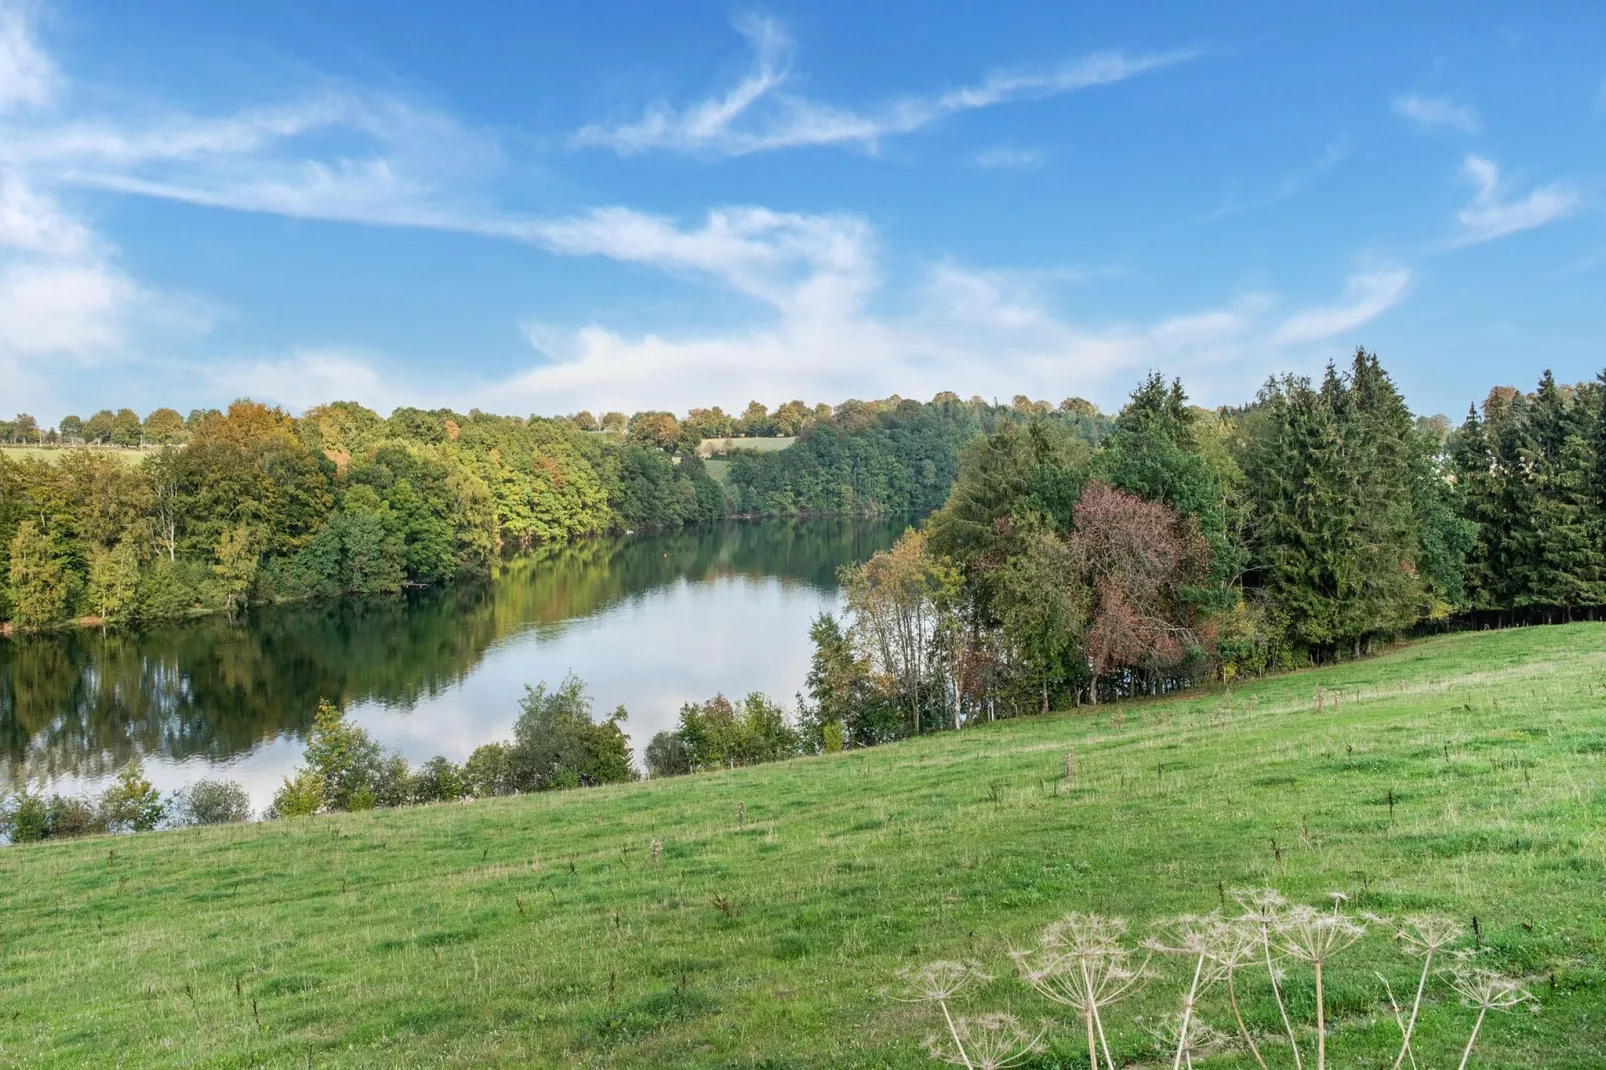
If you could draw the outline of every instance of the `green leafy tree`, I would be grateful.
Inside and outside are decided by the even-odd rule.
[[[52,626],[65,618],[72,590],[71,578],[52,538],[30,517],[20,522],[9,544],[8,599],[13,620],[22,630],[35,630]]]
[[[113,434],[116,429],[116,416],[110,409],[103,409],[92,415],[84,424],[84,434],[87,442],[98,444],[107,444],[111,442]]]
[[[160,823],[166,812],[159,793],[145,776],[140,762],[136,760],[122,770],[113,784],[100,795],[98,810],[102,824],[108,831],[150,831]]]
[[[158,408],[147,416],[144,423],[144,437],[146,442],[157,445],[168,445],[182,441],[185,434],[184,418],[173,408]]]
[[[680,439],[680,425],[672,413],[652,411],[636,413],[630,420],[627,434],[628,440],[665,450],[674,450]]]
[[[409,779],[409,802],[416,804],[455,801],[471,793],[462,768],[442,756],[435,756],[424,763]]]
[[[375,782],[384,756],[379,745],[371,739],[365,729],[350,722],[338,707],[327,701],[321,701],[318,707],[304,756],[306,767],[316,778],[321,787],[322,804],[330,810],[368,809],[375,805]]]
[[[259,566],[259,556],[255,549],[251,533],[243,524],[223,532],[214,550],[215,560],[211,568],[222,593],[226,610],[232,615],[237,608],[246,604],[256,579]]]
[[[132,542],[126,539],[109,549],[96,547],[90,551],[88,600],[95,613],[105,621],[118,622],[128,619],[135,612],[140,573],[138,554]]]
[[[125,408],[117,411],[112,421],[110,440],[111,444],[127,447],[137,447],[142,444],[144,428],[139,416],[131,409]]]
[[[513,778],[518,790],[525,791],[614,783],[634,779],[627,736],[620,727],[628,715],[622,706],[600,723],[592,720],[592,705],[582,681],[570,674],[556,690],[549,690],[544,683],[526,690],[509,755]]]
[[[507,743],[493,742],[477,747],[463,767],[463,778],[469,793],[477,797],[486,797],[508,795],[517,790],[517,782],[514,772],[511,752]]]
[[[322,810],[326,804],[323,782],[315,771],[304,768],[284,778],[264,816],[270,819],[277,819],[309,816]]]

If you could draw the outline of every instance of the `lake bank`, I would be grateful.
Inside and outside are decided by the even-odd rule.
[[[597,539],[539,549],[511,558],[495,580],[388,597],[262,607],[231,620],[214,616],[132,633],[81,631],[27,637],[0,644],[0,791],[23,780],[57,791],[92,790],[134,756],[144,759],[148,774],[165,792],[202,777],[226,776],[245,782],[259,809],[300,757],[302,737],[320,698],[340,702],[381,741],[417,763],[439,753],[460,762],[476,745],[508,734],[526,683],[554,682],[571,670],[589,682],[599,710],[625,704],[633,716],[626,726],[638,752],[655,731],[669,726],[683,702],[708,698],[716,691],[764,690],[788,707],[807,670],[809,620],[837,606],[835,569],[888,547],[910,521],[896,520],[814,520],[724,524],[666,534]]]

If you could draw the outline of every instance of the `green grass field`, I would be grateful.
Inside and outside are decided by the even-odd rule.
[[[976,959],[997,979],[962,995],[959,1011],[1003,1010],[1060,1023],[1038,1066],[1087,1066],[1077,1023],[1012,978],[1007,952],[1070,909],[1124,915],[1138,931],[1160,915],[1215,909],[1225,888],[1274,885],[1294,900],[1323,905],[1331,889],[1349,893],[1351,910],[1390,914],[1436,909],[1476,925],[1490,964],[1524,977],[1543,1007],[1488,1018],[1472,1067],[1606,1067],[1606,625],[1573,626],[1433,638],[1363,662],[1184,696],[1004,723],[846,755],[636,785],[406,810],[0,849],[0,1063],[19,1066],[300,1066],[905,1067],[932,1065],[919,1044],[941,1021],[931,1008],[886,999],[896,969],[940,959]],[[1389,1066],[1397,1032],[1374,969],[1408,994],[1417,968],[1380,931],[1336,959],[1326,978],[1334,1067]],[[1130,1005],[1109,1012],[1111,1049],[1129,1065],[1171,1066],[1141,1024],[1175,1007],[1185,967],[1174,962]],[[1455,1067],[1473,1016],[1434,983],[1413,1048],[1417,1067]],[[1246,981],[1246,1016],[1273,1058],[1279,1019],[1262,972]],[[1313,1007],[1310,974],[1292,967],[1285,988],[1296,1016]],[[1230,1031],[1223,996],[1212,990],[1199,1008],[1208,1021]],[[1248,1054],[1228,1050],[1208,1066],[1252,1067]],[[1075,745],[1077,779],[1063,780],[1065,748]]]
[[[727,451],[748,451],[761,453],[774,452],[788,448],[797,441],[797,436],[757,437],[737,437],[702,439],[696,451],[705,458],[722,455]]]
[[[75,450],[88,447],[35,447],[6,445],[0,447],[4,455],[14,460],[37,459],[55,463]],[[134,448],[106,447],[94,447],[96,453],[109,456],[126,465],[135,465],[146,456],[160,451],[160,447]]]

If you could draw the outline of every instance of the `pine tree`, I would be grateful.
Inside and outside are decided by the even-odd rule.
[[[1353,558],[1354,590],[1345,601],[1342,632],[1354,645],[1375,634],[1397,634],[1414,622],[1425,604],[1425,589],[1420,577],[1421,542],[1416,506],[1417,433],[1413,416],[1374,354],[1357,349],[1349,377],[1341,428],[1352,487],[1348,549]]]

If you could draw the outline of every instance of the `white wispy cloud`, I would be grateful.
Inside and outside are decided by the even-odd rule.
[[[26,106],[39,106],[48,103],[56,92],[60,79],[54,64],[38,45],[34,37],[31,21],[26,16],[31,5],[18,3],[0,7],[0,112]]]
[[[1272,334],[1273,344],[1294,345],[1322,341],[1345,334],[1375,319],[1404,298],[1413,274],[1403,267],[1392,267],[1359,273],[1349,280],[1341,300],[1333,305],[1302,310],[1285,318]]]
[[[527,335],[543,362],[495,386],[494,395],[542,412],[587,407],[689,406],[715,399],[738,404],[752,397],[921,395],[947,389],[1056,398],[1071,393],[1107,394],[1134,373],[1156,366],[1248,386],[1279,361],[1297,361],[1388,311],[1405,296],[1411,273],[1401,267],[1363,272],[1349,280],[1339,301],[1277,315],[1279,302],[1265,293],[1244,294],[1212,307],[1139,322],[1082,323],[1058,313],[1036,278],[1009,272],[978,271],[950,262],[938,263],[889,314],[872,226],[858,217],[785,215],[750,207],[715,211],[694,226],[616,208],[550,227],[549,235],[581,235],[554,247],[575,255],[602,255],[679,272],[693,269],[765,301],[773,311],[762,321],[738,328],[684,328],[631,335],[595,322],[575,329],[549,323],[527,324]]]
[[[1393,113],[1425,129],[1448,128],[1470,134],[1479,132],[1482,125],[1481,117],[1476,109],[1446,97],[1430,97],[1417,94],[1404,94],[1393,99],[1391,106]]]
[[[593,124],[581,128],[571,138],[572,146],[608,148],[623,156],[659,149],[727,157],[805,146],[853,144],[872,150],[887,137],[911,133],[955,114],[1018,101],[1038,99],[1117,82],[1190,60],[1198,54],[1192,50],[1133,55],[1117,51],[1097,52],[1050,68],[998,72],[975,84],[925,96],[906,96],[864,111],[821,103],[786,89],[793,72],[796,46],[782,25],[773,19],[749,18],[736,25],[753,47],[753,69],[730,89],[683,108],[660,102],[649,107],[640,118],[615,125]]]
[[[1255,380],[1278,362],[1358,327],[1399,299],[1409,279],[1376,274],[1352,280],[1339,304],[1289,312],[1267,294],[1224,295],[1215,305],[1137,320],[1085,322],[1060,312],[1043,275],[977,270],[943,260],[911,283],[887,283],[875,227],[852,213],[798,213],[747,204],[717,208],[690,223],[621,206],[600,207],[557,218],[511,215],[475,198],[476,184],[500,162],[497,144],[438,110],[341,86],[324,86],[286,104],[206,116],[143,110],[84,116],[56,111],[60,76],[45,56],[46,89],[11,92],[15,106],[0,116],[0,370],[9,396],[42,407],[60,399],[76,368],[116,362],[136,369],[151,402],[245,393],[299,407],[342,395],[385,407],[408,402],[535,412],[744,403],[750,398],[928,395],[939,390],[1118,397],[1129,377],[1149,367]],[[750,322],[738,326],[679,323],[640,333],[601,323],[528,323],[532,365],[506,378],[421,375],[363,348],[304,346],[279,356],[149,357],[162,330],[205,331],[209,311],[143,287],[119,267],[117,251],[65,205],[62,195],[84,187],[299,218],[456,230],[527,243],[563,257],[598,257],[696,279],[755,302]],[[906,98],[862,114],[830,108],[789,93],[793,48],[775,23],[753,23],[755,70],[734,89],[688,109],[661,109],[615,146],[737,154],[794,144],[874,143],[963,111],[1113,82],[1184,60],[1188,55],[1096,55],[1050,71],[1005,73],[935,96]],[[23,21],[19,38],[37,53]]]
[[[1479,243],[1542,226],[1571,214],[1579,207],[1580,197],[1575,187],[1562,183],[1554,183],[1536,188],[1520,199],[1504,199],[1499,167],[1493,160],[1469,154],[1463,163],[1463,172],[1476,188],[1473,200],[1457,213],[1461,229],[1455,240],[1456,244],[1468,245]]]
[[[1036,168],[1044,162],[1045,154],[1040,150],[1029,150],[1013,148],[1005,146],[996,146],[980,150],[971,157],[971,163],[980,168],[990,170],[1027,170]]]

